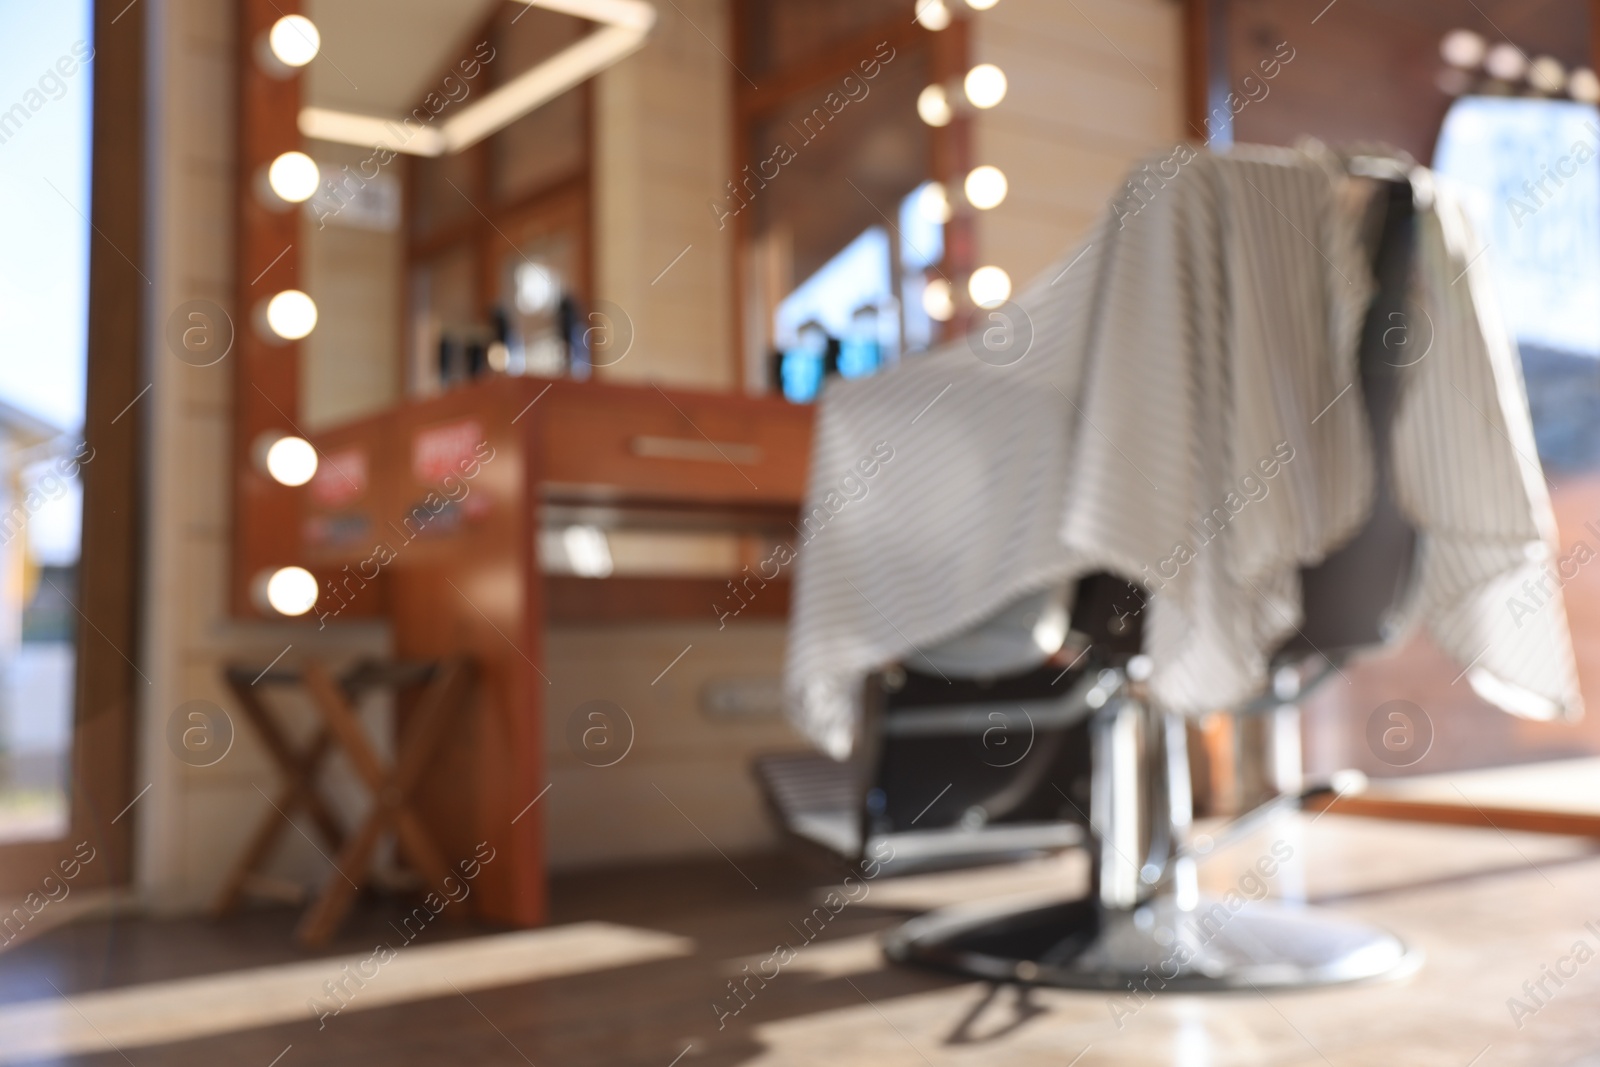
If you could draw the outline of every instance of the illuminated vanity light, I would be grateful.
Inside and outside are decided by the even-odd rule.
[[[1553,57],[1546,55],[1535,58],[1528,72],[1528,83],[1537,91],[1552,95],[1562,92],[1567,83],[1567,75],[1563,64]]]
[[[637,51],[644,44],[657,19],[655,6],[647,0],[520,0],[525,5],[550,10],[600,24],[598,28],[464,106],[451,111],[440,126],[406,133],[405,119],[307,107],[301,109],[297,122],[303,136],[366,148],[385,146],[397,152],[430,157],[461,152]]]
[[[1470,30],[1458,29],[1450,32],[1441,40],[1440,49],[1441,57],[1451,66],[1465,70],[1475,69],[1481,65],[1488,51],[1487,41],[1480,35]]]
[[[969,280],[968,291],[974,303],[983,308],[992,308],[997,307],[1009,300],[1012,290],[1012,284],[1009,275],[1000,267],[991,265],[980,268],[974,272]]]
[[[942,225],[951,219],[953,211],[945,185],[939,182],[928,182],[917,195],[917,211],[927,221]]]
[[[1008,193],[1008,182],[1004,173],[998,168],[991,165],[983,165],[972,170],[965,179],[964,190],[968,201],[980,210],[988,210],[996,207],[1004,201]]]
[[[943,0],[919,0],[916,9],[915,20],[926,29],[935,32],[941,31],[949,26],[952,20],[951,12]]]
[[[931,279],[926,285],[922,295],[922,306],[931,319],[941,322],[949,321],[955,313],[954,295],[950,283],[942,278]]]
[[[503,341],[493,341],[486,348],[486,361],[490,369],[497,373],[506,373],[510,364],[510,349]]]
[[[986,63],[974,67],[967,74],[964,83],[964,88],[968,99],[974,107],[981,109],[991,108],[999,104],[1005,97],[1008,86],[1007,78],[1002,70],[993,64]]]
[[[279,614],[287,616],[298,616],[306,614],[313,608],[318,598],[319,592],[317,581],[309,571],[297,566],[288,566],[273,571],[265,584],[265,595],[268,606]]]
[[[266,449],[265,462],[267,474],[280,484],[292,487],[304,485],[314,476],[318,467],[318,455],[314,447],[303,438],[295,436],[280,436]]]
[[[1600,79],[1593,70],[1586,68],[1578,68],[1569,75],[1567,86],[1569,95],[1576,101],[1589,104],[1600,103]]]
[[[918,96],[917,109],[920,118],[928,125],[934,127],[942,127],[948,125],[953,117],[953,111],[945,90],[941,85],[934,84],[924,88]]]
[[[291,150],[280,155],[271,164],[268,171],[268,182],[274,193],[283,200],[292,203],[303,203],[316,193],[321,180],[319,167],[306,153]]]
[[[266,305],[266,326],[278,337],[287,341],[296,341],[308,336],[315,328],[318,317],[316,305],[308,295],[298,290],[285,290],[274,295]]]
[[[1488,51],[1485,61],[1485,67],[1492,76],[1503,81],[1514,81],[1522,77],[1527,69],[1528,62],[1524,54],[1515,46],[1506,41],[1494,46]]]
[[[966,0],[969,7],[976,11],[985,11],[995,7],[999,0]]]
[[[320,34],[313,22],[302,15],[294,14],[284,16],[275,22],[269,31],[268,42],[272,55],[288,67],[299,68],[309,64],[318,54],[320,47]]]
[[[658,17],[654,5],[644,0],[520,0],[524,3],[599,23],[599,28],[496,88],[447,119],[441,129],[447,152],[461,151],[642,48]]]

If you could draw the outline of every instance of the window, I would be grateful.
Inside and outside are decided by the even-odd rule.
[[[863,376],[938,341],[948,307],[928,300],[929,281],[945,268],[947,207],[932,203],[941,160],[953,163],[965,127],[960,120],[935,128],[919,118],[918,99],[930,85],[946,82],[959,64],[958,30],[947,29],[943,40],[913,22],[909,0],[860,3],[778,1],[740,4],[739,66],[754,73],[765,90],[736,80],[736,173],[713,213],[738,233],[741,330],[746,384],[751,391],[779,390],[797,403],[815,398],[826,375]]]
[[[1468,97],[1453,105],[1441,133],[1435,160],[1436,171],[1459,190],[1484,242],[1508,324],[1519,343],[1541,461],[1556,478],[1555,502],[1561,511],[1561,475],[1600,468],[1600,111],[1588,104],[1551,100]]]
[[[75,613],[83,494],[77,473],[82,461],[86,382],[92,62],[90,4],[78,0],[40,5],[5,4],[6,33],[0,39],[0,196],[11,205],[28,205],[7,212],[0,249],[0,424],[0,842],[60,837],[67,831],[77,622]]]

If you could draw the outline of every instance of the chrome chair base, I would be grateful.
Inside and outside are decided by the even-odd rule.
[[[1307,908],[1293,908],[1266,901],[1246,901],[1234,911],[1223,901],[1202,897],[1193,909],[1181,909],[1172,897],[1159,897],[1132,911],[1109,911],[1091,898],[1019,909],[1015,905],[948,909],[921,916],[890,932],[883,945],[889,959],[991,981],[1127,992],[1137,997],[1164,991],[1205,991],[1300,988],[1405,977],[1421,965],[1422,955],[1385,931]]]

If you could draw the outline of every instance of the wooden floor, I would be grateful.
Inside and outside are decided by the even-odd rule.
[[[808,944],[806,919],[841,874],[780,857],[751,857],[595,873],[557,880],[555,932],[599,921],[685,947],[677,951],[536,980],[373,1006],[359,999],[320,1027],[313,1015],[161,1045],[153,1041],[69,1057],[20,1059],[0,1042],[0,1062],[277,1067],[362,1064],[695,1067],[738,1064],[1005,1065],[1393,1065],[1600,1064],[1600,851],[1579,839],[1325,816],[1284,816],[1250,839],[1207,858],[1203,880],[1217,894],[1236,886],[1238,874],[1276,844],[1295,853],[1274,882],[1274,893],[1384,925],[1427,952],[1424,969],[1403,983],[1310,992],[1213,996],[1158,995],[1131,1013],[1104,994],[1001,988],[891,967],[877,954],[876,937],[888,926],[929,907],[1006,895],[1081,891],[1086,867],[1081,855],[1001,868],[865,882]],[[0,956],[0,1035],[8,1015],[63,999],[88,1025],[110,1026],[105,989],[150,993],[150,1015],[186,1025],[198,1009],[179,980],[256,968],[271,976],[309,959],[288,941],[294,915],[264,910],[221,925],[203,921],[99,920],[57,929]],[[357,916],[330,954],[366,953],[392,930],[399,911],[374,905]],[[799,950],[735,1015],[727,982],[770,957],[780,942]],[[496,932],[437,926],[399,953],[450,943],[467,951]],[[560,955],[562,942],[535,939],[526,951]],[[1513,1018],[1512,997],[1528,1008]],[[1545,967],[1568,974],[1556,984]]]

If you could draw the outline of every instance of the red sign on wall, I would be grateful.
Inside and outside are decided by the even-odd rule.
[[[310,490],[313,501],[322,507],[337,508],[347,505],[364,495],[368,485],[368,463],[365,449],[353,447],[327,454],[319,464],[310,484]]]
[[[473,464],[478,447],[485,439],[481,424],[475,419],[465,419],[459,421],[426,428],[418,432],[412,443],[412,473],[415,481],[423,485],[438,486],[448,474],[459,476]]]

